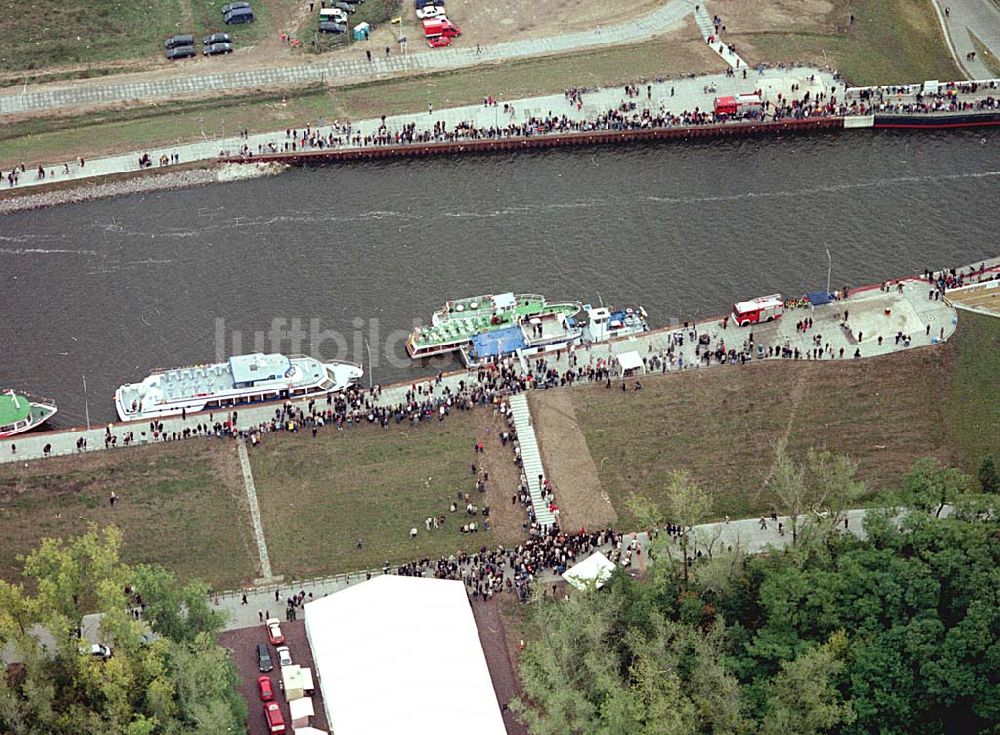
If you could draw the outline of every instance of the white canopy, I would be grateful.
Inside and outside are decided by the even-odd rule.
[[[590,581],[594,581],[597,588],[602,587],[610,577],[615,568],[613,563],[602,553],[598,551],[566,571],[562,576],[568,583],[581,590],[586,589]]]
[[[645,374],[645,367],[640,354],[637,350],[624,353],[617,354],[617,360],[623,371],[630,370],[641,369]]]
[[[328,735],[326,731],[310,726],[294,728],[294,735]]]
[[[304,725],[308,725],[308,718],[314,715],[313,703],[311,698],[306,697],[289,701],[292,723],[302,720]]]
[[[305,623],[330,729],[338,735],[369,735],[399,733],[410,735],[506,735],[505,727],[465,588],[462,581],[383,575],[305,604]]]

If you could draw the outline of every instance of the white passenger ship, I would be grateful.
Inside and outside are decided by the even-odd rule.
[[[255,353],[230,358],[222,363],[155,371],[141,382],[120,386],[115,393],[115,408],[122,421],[147,420],[206,410],[235,409],[267,401],[307,398],[342,391],[357,382],[363,375],[362,366],[344,361],[325,363],[307,356]]]

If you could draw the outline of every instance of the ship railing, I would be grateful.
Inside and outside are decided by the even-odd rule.
[[[50,408],[57,409],[57,403],[52,399],[42,397],[26,392],[19,392],[18,394],[26,398],[31,402],[40,404]]]
[[[362,364],[348,360],[338,360],[340,359],[334,361],[335,363],[342,364],[364,370],[364,366]],[[308,355],[300,354],[292,354],[288,355],[289,359],[318,359]],[[323,362],[322,360],[318,360],[319,362]]]

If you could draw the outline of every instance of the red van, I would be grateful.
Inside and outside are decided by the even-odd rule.
[[[422,21],[425,35],[428,39],[435,37],[453,38],[461,35],[461,29],[453,24],[445,17],[426,18]]]
[[[264,705],[263,710],[269,733],[276,734],[281,734],[286,733],[286,729],[285,725],[280,707],[275,701]]]

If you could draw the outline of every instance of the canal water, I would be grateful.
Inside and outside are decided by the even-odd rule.
[[[736,300],[777,292],[790,296],[825,287],[830,253],[833,287],[863,284],[999,254],[1000,130],[930,133],[859,132],[768,140],[717,141],[319,167],[236,183],[58,207],[0,217],[0,384],[57,399],[61,409],[55,425],[63,426],[114,419],[112,392],[121,383],[141,380],[151,369],[212,361],[219,354],[262,347],[364,361],[377,383],[415,378],[455,364],[410,364],[403,353],[403,335],[449,298],[509,290],[541,293],[552,299],[643,304],[655,326],[722,313]]]

